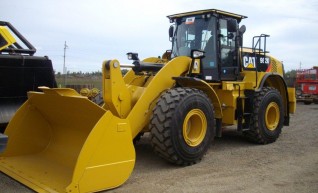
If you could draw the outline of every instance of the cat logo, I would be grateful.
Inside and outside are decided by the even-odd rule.
[[[255,57],[245,56],[243,58],[243,64],[244,68],[255,68],[256,64],[256,60]]]

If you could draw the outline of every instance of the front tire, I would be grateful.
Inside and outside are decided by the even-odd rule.
[[[271,143],[276,141],[280,134],[282,130],[284,120],[284,116],[283,103],[282,97],[279,92],[275,89],[270,87],[264,87],[261,91],[256,93],[254,99],[254,107],[251,120],[250,129],[244,132],[244,134],[247,138],[250,141],[261,144],[266,144]]]
[[[196,163],[202,159],[213,139],[214,135],[214,113],[212,104],[207,96],[200,90],[189,88],[175,88],[169,90],[162,94],[157,103],[156,107],[154,108],[150,123],[151,137],[151,143],[154,150],[159,156],[174,164],[181,165],[191,165]]]
[[[305,100],[304,103],[305,105],[309,105],[313,102],[310,100]]]

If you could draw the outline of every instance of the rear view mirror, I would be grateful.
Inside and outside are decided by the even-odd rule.
[[[171,41],[174,35],[174,31],[175,27],[174,25],[171,25],[169,29],[169,40]]]
[[[239,28],[239,31],[241,35],[245,33],[246,29],[246,27],[247,26],[243,25]]]

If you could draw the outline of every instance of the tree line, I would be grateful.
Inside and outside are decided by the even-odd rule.
[[[85,72],[79,71],[77,72],[69,72],[68,71],[67,76],[72,77],[100,77],[102,76],[102,72],[101,71],[89,72]],[[293,86],[295,85],[296,75],[296,70],[293,70],[285,72],[284,77],[285,80],[288,86]],[[64,75],[60,72],[55,73],[55,77],[57,78],[64,77]],[[128,69],[122,69],[122,74],[125,75],[128,71]]]
[[[98,76],[102,76],[102,72],[101,71],[89,72],[84,72],[80,71],[76,72],[69,72],[68,70],[67,75],[67,76],[78,77],[87,77]],[[62,77],[65,75],[60,72],[56,72],[55,70],[54,74],[55,72],[55,77],[60,78],[58,77]],[[121,71],[123,75],[127,73],[129,71],[126,69],[122,69]]]

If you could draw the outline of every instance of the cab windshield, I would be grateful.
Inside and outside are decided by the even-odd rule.
[[[202,18],[202,16],[193,17],[181,18],[179,22],[177,22],[176,30],[174,36],[172,43],[172,57],[183,56],[190,56],[191,52],[193,49],[212,52],[212,48],[209,49],[208,47],[212,47],[215,40],[214,32],[213,28],[215,17],[207,18]]]

